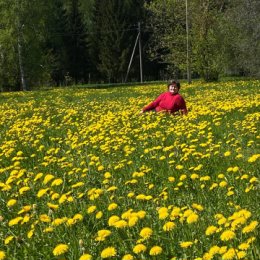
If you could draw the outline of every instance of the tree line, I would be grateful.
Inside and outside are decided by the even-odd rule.
[[[129,72],[128,81],[140,81],[140,53],[142,57],[143,73],[144,80],[161,80],[175,77],[179,78],[196,77],[201,77],[207,81],[216,80],[222,75],[259,77],[260,71],[259,61],[260,53],[260,28],[259,24],[260,1],[256,0],[44,0],[0,0],[0,90],[27,90],[37,87],[49,85],[63,86],[73,84],[120,82],[124,82],[131,55],[133,56],[132,65]],[[142,50],[139,54],[138,48],[133,52],[139,31]]]

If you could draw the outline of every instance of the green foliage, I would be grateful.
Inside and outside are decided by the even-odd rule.
[[[44,80],[45,85],[49,78],[50,74],[48,63],[52,62],[48,54],[42,52],[44,39],[44,35],[43,31],[45,24],[45,20],[46,14],[50,11],[48,1],[43,2],[41,1],[29,1],[25,0],[13,1],[1,1],[0,2],[1,7],[0,10],[0,22],[2,25],[0,41],[0,45],[3,46],[2,59],[4,66],[1,65],[0,72],[4,77],[5,81],[3,85],[20,86],[21,69],[17,65],[21,62],[25,75],[26,80],[30,86],[40,86]],[[19,53],[19,42],[20,44],[20,56]]]
[[[92,59],[101,74],[106,75],[107,80],[110,82],[115,82],[122,81],[125,73],[126,72],[127,60],[130,44],[132,41],[132,36],[129,37],[129,17],[127,17],[128,12],[130,12],[132,6],[127,5],[123,1],[115,0],[110,0],[108,1],[96,1],[95,10],[95,16],[93,22],[93,28],[95,33],[92,37],[91,41]]]
[[[252,0],[246,1],[239,0],[229,4],[228,9],[225,13],[222,23],[222,29],[225,34],[225,70],[226,74],[237,75],[250,75],[256,77],[260,77],[260,61],[258,57],[260,56],[260,29],[259,25],[260,7],[260,2],[256,0]]]
[[[93,83],[102,82],[120,82],[124,80],[138,31],[137,24],[141,21],[141,33],[144,80],[165,79],[176,77],[185,79],[187,72],[187,64],[191,63],[192,77],[202,77],[207,81],[216,80],[223,75],[234,75],[259,77],[260,62],[257,58],[260,54],[260,33],[258,23],[260,12],[260,2],[256,0],[239,0],[235,1],[223,0],[216,1],[210,0],[123,0],[45,0],[0,0],[0,90],[24,90],[45,85],[65,85],[89,82]],[[136,50],[128,79],[136,82],[139,78],[139,57]],[[190,48],[187,49],[186,12],[186,3],[189,5],[187,10]],[[188,49],[190,54],[189,63],[187,56]]]
[[[223,66],[223,39],[225,36],[222,32],[220,26],[222,7],[223,3],[217,4],[212,1],[208,1],[194,0],[191,7],[192,17],[192,49],[193,53],[194,65],[194,69],[207,81],[217,80],[222,70]]]
[[[150,3],[145,5],[148,12],[148,26],[149,30],[152,30],[152,34],[148,52],[152,60],[156,60],[158,62],[166,64],[169,75],[181,76],[180,72],[183,73],[186,69],[186,42],[185,19],[185,4],[184,2],[168,0],[164,1],[160,0],[155,0]]]

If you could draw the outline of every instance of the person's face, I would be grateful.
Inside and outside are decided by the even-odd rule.
[[[179,90],[177,86],[175,85],[170,85],[169,88],[169,92],[173,94],[177,94]]]

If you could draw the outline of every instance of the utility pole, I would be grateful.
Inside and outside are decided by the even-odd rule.
[[[139,39],[139,49],[140,65],[140,82],[143,83],[143,76],[142,61],[142,53],[141,38],[141,25],[139,21],[138,23]]]
[[[125,83],[127,80],[128,76],[131,66],[133,58],[137,44],[140,34],[140,32],[138,32],[138,35],[137,35],[133,50],[132,52],[130,61],[128,66],[127,73],[125,79]]]
[[[187,58],[187,78],[188,84],[191,84],[191,71],[190,66],[191,68],[190,63],[190,52],[189,35],[189,25],[188,16],[189,18],[188,9],[188,0],[186,0],[186,42]]]
[[[131,56],[127,71],[127,73],[125,79],[125,83],[127,80],[128,76],[131,66],[133,59],[133,58],[138,41],[139,43],[139,55],[140,71],[140,82],[143,83],[143,79],[142,62],[142,57],[141,34],[141,26],[139,21],[138,24],[138,32],[134,46]]]

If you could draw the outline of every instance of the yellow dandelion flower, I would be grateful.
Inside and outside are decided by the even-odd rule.
[[[131,198],[136,195],[135,194],[134,192],[133,192],[129,192],[131,193],[128,193],[127,197]]]
[[[249,250],[247,249],[251,246],[247,243],[243,243],[241,244],[237,247],[241,250]]]
[[[218,225],[222,225],[227,223],[227,219],[224,217],[220,218],[218,221]]]
[[[9,226],[13,226],[16,225],[23,220],[23,217],[17,217],[15,218],[10,220],[8,224]]]
[[[72,218],[69,218],[66,223],[69,227],[70,226],[74,225],[77,221]]]
[[[219,253],[220,247],[215,245],[216,246],[212,246],[209,250],[209,254],[213,255],[214,257],[214,255]]]
[[[148,189],[153,189],[154,188],[154,184],[149,184]]]
[[[116,215],[114,215],[110,217],[108,221],[108,225],[111,226],[115,226],[113,225],[121,219]]]
[[[252,221],[251,223],[243,228],[242,233],[248,233],[254,231],[258,224],[258,222],[256,221]]]
[[[81,260],[92,260],[92,256],[89,254],[84,254],[78,259]]]
[[[158,255],[162,253],[162,248],[159,246],[154,246],[150,249],[149,254],[152,256]]]
[[[224,156],[227,157],[231,155],[231,153],[232,152],[228,151],[224,153]]]
[[[165,223],[163,227],[163,230],[166,231],[170,231],[176,227],[176,224],[174,222],[170,221],[166,223]]]
[[[199,211],[203,211],[204,210],[203,206],[199,204],[193,203],[192,206],[193,208]]]
[[[189,216],[194,213],[193,210],[189,209],[188,209],[184,211],[183,216],[187,218]]]
[[[168,212],[168,208],[164,207],[160,208],[158,211],[159,215],[159,219],[162,219],[160,220],[167,218],[169,214]]]
[[[99,219],[102,218],[103,214],[103,212],[102,211],[98,211],[95,216],[97,218],[95,219]]]
[[[176,168],[176,169],[180,170],[184,168],[185,167],[181,165],[177,165]]]
[[[51,218],[46,214],[41,214],[43,215],[39,215],[41,216],[39,217],[41,222],[47,222],[45,223],[50,222],[51,222]]]
[[[14,239],[14,236],[10,235],[11,236],[6,237],[4,241],[4,244],[7,245]]]
[[[133,251],[135,254],[138,254],[146,251],[147,248],[146,247],[144,244],[136,244],[138,245],[134,246]]]
[[[27,233],[27,237],[30,238],[34,235],[34,231],[36,230],[32,229]]]
[[[186,220],[188,224],[189,224],[197,222],[199,217],[196,213],[193,213],[189,215]]]
[[[25,192],[31,189],[29,188],[31,187],[25,186],[19,189],[19,194],[21,194],[21,195]]]
[[[6,258],[6,256],[5,252],[0,250],[0,260],[2,260]]]
[[[10,207],[14,206],[17,202],[17,200],[15,199],[11,199],[7,202],[7,206]]]
[[[227,249],[229,250],[223,254],[222,257],[223,260],[231,260],[235,258],[236,257],[236,253],[234,248],[229,248],[231,249]]]
[[[248,254],[244,251],[239,251],[237,252],[236,253],[238,259],[242,259]]]
[[[142,219],[146,216],[146,212],[143,210],[141,210],[137,212],[137,215],[139,219]]]
[[[58,199],[60,196],[58,193],[55,193],[51,195],[51,199],[54,200]]]
[[[128,221],[128,226],[131,227],[135,225],[136,225],[136,224],[138,221],[138,217],[136,216],[132,216],[134,217],[130,217],[130,219]]]
[[[175,177],[170,176],[169,178],[168,176],[168,181],[170,182],[174,182],[175,181]]]
[[[54,226],[58,226],[66,222],[67,220],[67,218],[56,218],[58,219],[54,219],[52,222],[53,227]]]
[[[104,170],[104,166],[100,165],[101,166],[98,166],[97,170],[100,171]]]
[[[122,259],[123,260],[134,260],[134,258],[131,254],[127,254],[123,256]]]
[[[21,224],[28,223],[30,219],[30,217],[27,213],[27,216],[26,214],[21,222]]]
[[[23,155],[23,152],[22,151],[18,151],[17,154],[18,157]]]
[[[253,243],[256,239],[256,237],[250,237],[247,241],[248,245],[249,244]]]
[[[147,227],[143,228],[140,232],[140,236],[145,239],[151,238],[149,237],[151,236],[153,232],[151,228]]]
[[[245,217],[240,217],[236,219],[231,223],[231,227],[234,229],[235,229],[245,223],[247,220]]]
[[[112,177],[111,173],[109,172],[105,172],[104,174],[104,178],[108,179]]]
[[[228,191],[227,194],[227,196],[231,196],[234,195],[234,191]]]
[[[108,207],[108,210],[111,211],[117,208],[119,206],[115,203],[111,203]]]
[[[221,234],[220,239],[223,241],[227,241],[232,240],[236,236],[234,232],[230,230],[227,230],[225,231]]]
[[[200,178],[199,177],[199,175],[195,173],[191,174],[190,178],[193,180]]]
[[[254,176],[255,177],[252,177],[249,181],[249,183],[254,183],[258,181],[258,178]]]
[[[187,177],[187,175],[183,174],[182,174],[179,179],[181,181],[185,180]]]
[[[239,167],[238,166],[234,166],[236,167],[233,167],[233,172],[238,172],[239,171]]]
[[[193,242],[189,241],[183,241],[185,242],[180,242],[180,246],[183,248],[187,248],[192,246],[193,244]]]
[[[90,206],[89,206],[87,210],[88,215],[89,214],[93,213],[96,209],[97,207],[94,205]]]
[[[219,187],[223,187],[222,188],[227,186],[228,183],[226,181],[222,181],[219,183]]]
[[[69,246],[65,244],[59,244],[54,248],[53,253],[54,256],[58,256],[63,254],[67,252],[69,250]]]
[[[248,158],[248,162],[251,163],[255,162],[259,157],[260,159],[260,154],[256,154],[252,155],[252,156]]]
[[[138,194],[136,197],[137,200],[145,200],[146,199],[146,195],[144,194]]]
[[[116,221],[113,225],[114,227],[119,228],[123,228],[127,226],[129,224],[124,220],[120,220]]]
[[[64,181],[60,178],[57,178],[59,179],[56,179],[52,182],[51,186],[58,186],[62,184],[63,182]]]
[[[50,203],[47,203],[48,207],[51,209],[55,210],[59,208],[59,205]]]
[[[112,186],[108,188],[107,191],[114,191],[118,189],[116,186]]]
[[[170,217],[171,220],[173,220],[180,215],[181,211],[181,209],[177,207],[174,207],[171,212]]]
[[[43,182],[43,184],[46,184],[55,177],[55,176],[51,174],[47,174],[44,179]]]
[[[221,248],[220,246],[219,253],[220,254],[224,254],[227,250],[227,246],[222,246]]]
[[[39,198],[40,198],[44,195],[49,191],[49,188],[45,188],[47,189],[42,189],[38,191],[37,196]]]
[[[220,173],[220,175],[219,173],[217,177],[220,179],[226,178],[224,177],[226,176],[222,173]]]
[[[52,227],[48,227],[44,229],[43,232],[44,233],[48,233],[53,232],[54,229]]]
[[[111,231],[109,230],[99,230],[97,236],[98,237],[94,240],[99,241],[104,241],[106,237],[109,237],[107,236],[111,235]]]
[[[200,179],[200,181],[208,181],[212,178],[209,176],[202,176]]]
[[[214,256],[215,255],[210,254],[212,253],[207,252],[204,254],[202,259],[205,260],[212,260]]]
[[[35,176],[34,181],[34,182],[41,178],[43,175],[43,173],[39,173]]]
[[[109,247],[105,248],[104,250],[102,250],[101,254],[101,258],[103,259],[112,257],[116,256],[117,251],[116,250],[114,247]]]

